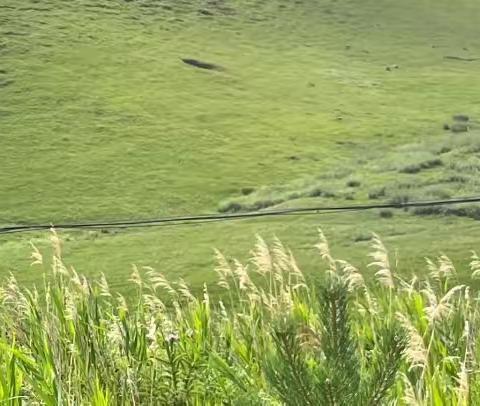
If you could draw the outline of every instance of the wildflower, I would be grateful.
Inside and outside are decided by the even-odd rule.
[[[172,332],[166,336],[165,341],[170,344],[172,344],[179,341],[179,337],[178,333],[174,332]]]

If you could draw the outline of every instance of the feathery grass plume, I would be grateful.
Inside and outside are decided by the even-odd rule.
[[[453,263],[450,259],[449,257],[444,254],[442,254],[438,259],[439,266],[438,270],[440,278],[447,278],[457,273],[456,269]]]
[[[34,242],[30,242],[30,245],[32,249],[31,255],[31,259],[34,261],[31,264],[31,266],[36,265],[43,265],[43,256],[39,250],[33,243]]]
[[[218,276],[218,285],[226,290],[230,290],[230,285],[228,281],[233,277],[233,272],[227,260],[223,254],[219,250],[215,249],[214,252],[216,261],[216,265],[214,269]]]
[[[251,260],[255,267],[255,271],[262,275],[270,274],[273,270],[273,263],[269,247],[263,239],[258,235],[256,237],[257,241],[255,247],[252,251],[252,255]]]
[[[181,277],[177,283],[178,288],[177,290],[181,298],[185,299],[188,302],[194,302],[196,301],[196,297],[191,293],[190,289],[185,281]]]
[[[53,255],[59,259],[61,259],[62,254],[61,241],[53,225],[50,229],[50,240],[53,250]]]
[[[346,281],[350,291],[355,291],[359,289],[362,290],[366,288],[365,281],[362,275],[359,270],[348,262],[342,260],[338,260],[337,262],[341,268],[342,274]]]
[[[471,260],[469,264],[471,272],[471,276],[474,280],[480,277],[480,259],[474,250],[473,252],[472,250],[472,254],[470,258]]]
[[[287,273],[290,269],[291,259],[287,250],[283,244],[276,235],[274,238],[272,251],[273,255],[273,266],[278,269],[282,272]]]
[[[251,279],[248,273],[248,267],[243,265],[241,262],[235,259],[234,262],[234,268],[233,272],[238,282],[239,289],[242,291],[253,290],[257,290]]]
[[[132,272],[130,275],[129,281],[133,283],[139,287],[141,289],[143,287],[143,283],[142,278],[140,274],[140,272],[138,268],[134,263],[132,266]]]
[[[147,269],[147,275],[149,279],[149,283],[152,287],[155,292],[158,288],[162,289],[168,293],[170,297],[175,298],[179,295],[178,294],[166,277],[162,273],[158,272],[151,268]]]
[[[409,370],[418,368],[422,370],[426,368],[428,361],[428,352],[424,342],[423,338],[416,328],[412,323],[408,317],[397,311],[396,317],[406,332],[408,337],[408,344],[405,351],[406,358],[410,365]]]
[[[437,259],[436,263],[426,257],[427,264],[427,268],[430,272],[430,276],[432,280],[436,281],[439,287],[445,291],[448,289],[448,284],[451,278],[456,274],[456,270],[452,262],[446,255],[442,254]]]
[[[439,300],[429,284],[427,282],[426,288],[422,290],[426,297],[429,305],[425,307],[425,311],[428,317],[429,323],[433,323],[438,322],[445,319],[450,315],[454,308],[454,304],[452,302],[454,295],[466,287],[463,285],[457,285],[452,288]]]
[[[407,293],[408,297],[410,297],[415,293],[418,291],[418,287],[419,281],[417,275],[413,275],[409,282],[401,278],[397,278],[400,282],[400,290],[403,292]]]
[[[329,264],[329,270],[332,272],[337,272],[335,259],[332,257],[328,241],[326,237],[321,229],[318,229],[319,239],[319,241],[315,246],[318,250],[320,252],[321,258]]]
[[[373,252],[368,255],[374,260],[367,266],[372,267],[377,267],[379,270],[375,274],[379,283],[384,286],[392,290],[395,286],[392,270],[391,269],[387,250],[377,234],[373,233],[372,243],[371,244]]]
[[[100,279],[97,281],[96,282],[97,285],[100,291],[100,296],[107,298],[112,296],[109,286],[104,273],[101,273]]]
[[[291,272],[294,276],[298,277],[297,282],[300,283],[304,283],[305,281],[305,277],[303,273],[300,269],[293,254],[290,250],[288,250],[289,264],[289,268]]]

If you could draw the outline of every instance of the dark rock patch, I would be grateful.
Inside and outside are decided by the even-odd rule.
[[[224,70],[224,68],[218,65],[194,59],[186,58],[182,58],[181,60],[186,64],[193,66],[197,68],[208,70]]]
[[[255,190],[255,188],[251,187],[245,187],[241,188],[241,194],[245,196],[252,194]]]
[[[206,9],[201,9],[198,11],[201,15],[208,16],[213,16],[214,14],[214,13]]]
[[[453,60],[463,61],[470,62],[476,61],[480,60],[480,58],[469,58],[454,56],[444,56],[444,59]]]

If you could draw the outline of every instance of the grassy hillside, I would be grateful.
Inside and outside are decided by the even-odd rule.
[[[137,218],[283,205],[353,203],[375,199],[385,201],[478,194],[480,135],[475,122],[479,118],[480,60],[465,60],[480,58],[480,5],[476,0],[396,1],[391,0],[283,1],[224,0],[210,1],[48,1],[4,0],[0,6],[0,224]],[[237,256],[246,251],[254,234],[277,235],[300,252],[300,259],[309,268],[316,225],[336,232],[339,250],[356,260],[364,248],[367,231],[374,230],[400,249],[412,264],[443,249],[455,258],[464,258],[479,236],[475,208],[467,212],[431,213],[432,218],[397,212],[392,219],[373,213],[327,216],[102,233],[73,233],[66,235],[65,253],[81,269],[91,273],[106,272],[120,288],[133,263],[149,264],[197,283],[210,278],[211,249],[215,246]],[[0,272],[13,271],[23,283],[38,279],[37,273],[28,270],[29,237],[41,246],[47,236],[35,234],[0,237]],[[455,133],[442,128],[456,113],[470,116],[469,133]],[[180,58],[195,58],[223,66],[222,71],[205,71],[183,64]]]

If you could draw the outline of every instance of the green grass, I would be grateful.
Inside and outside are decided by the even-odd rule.
[[[371,240],[369,272],[368,283],[364,266],[358,267],[337,258],[322,232],[316,248],[317,282],[303,275],[292,253],[278,240],[269,245],[259,238],[246,265],[239,261],[231,262],[217,251],[216,281],[223,291],[222,301],[211,296],[212,285],[205,284],[196,296],[185,282],[167,280],[162,272],[136,267],[128,280],[131,290],[129,300],[111,291],[106,278],[86,279],[64,264],[57,234],[51,234],[53,255],[35,249],[35,267],[45,278],[44,291],[22,288],[12,277],[0,287],[0,402],[14,406],[25,404],[62,405],[281,405],[410,405],[414,404],[463,406],[479,404],[480,396],[479,366],[480,342],[476,339],[480,323],[478,295],[472,288],[480,273],[480,258],[473,254],[466,269],[456,268],[448,257],[443,256],[427,261],[428,274],[422,269],[406,278],[400,275],[393,256],[376,236]],[[459,271],[468,278],[460,285]]]
[[[459,112],[479,120],[480,63],[448,59],[444,56],[478,57],[480,53],[478,21],[480,6],[476,0],[396,1],[257,1],[237,0],[213,2],[201,1],[48,1],[3,1],[0,7],[0,191],[0,224],[141,218],[178,214],[214,212],[226,202],[282,197],[283,205],[322,204],[367,201],[370,191],[386,187],[385,201],[406,194],[412,198],[477,193],[478,150],[452,142],[465,134],[444,134],[443,125]],[[185,277],[197,285],[210,278],[211,247],[218,247],[235,256],[245,252],[257,232],[267,237],[276,234],[299,251],[307,270],[312,263],[307,250],[313,244],[316,225],[336,232],[340,251],[347,256],[361,258],[355,239],[373,229],[395,245],[412,264],[420,264],[422,255],[447,251],[455,257],[465,257],[480,236],[475,222],[466,218],[444,217],[427,218],[397,213],[390,219],[368,214],[237,222],[173,228],[141,229],[111,233],[70,233],[64,252],[84,273],[107,273],[115,286],[124,289],[131,263],[151,264],[173,275]],[[0,240],[0,272],[4,275],[11,271],[24,283],[39,281],[39,275],[28,267],[29,237],[41,243],[46,235],[34,234],[27,236],[3,236]],[[181,57],[199,58],[225,67],[223,72],[202,71],[182,64]],[[307,197],[312,190],[334,191],[335,197]],[[455,143],[452,150],[438,156],[437,145]],[[469,178],[466,183],[442,181],[452,176]],[[242,188],[255,188],[251,195],[242,197]],[[351,179],[361,182],[357,188],[346,185]],[[201,15],[198,9],[209,9],[214,16]],[[478,130],[473,126],[468,137],[477,138]],[[443,163],[428,168],[433,158]],[[408,166],[420,168],[410,174]]]

